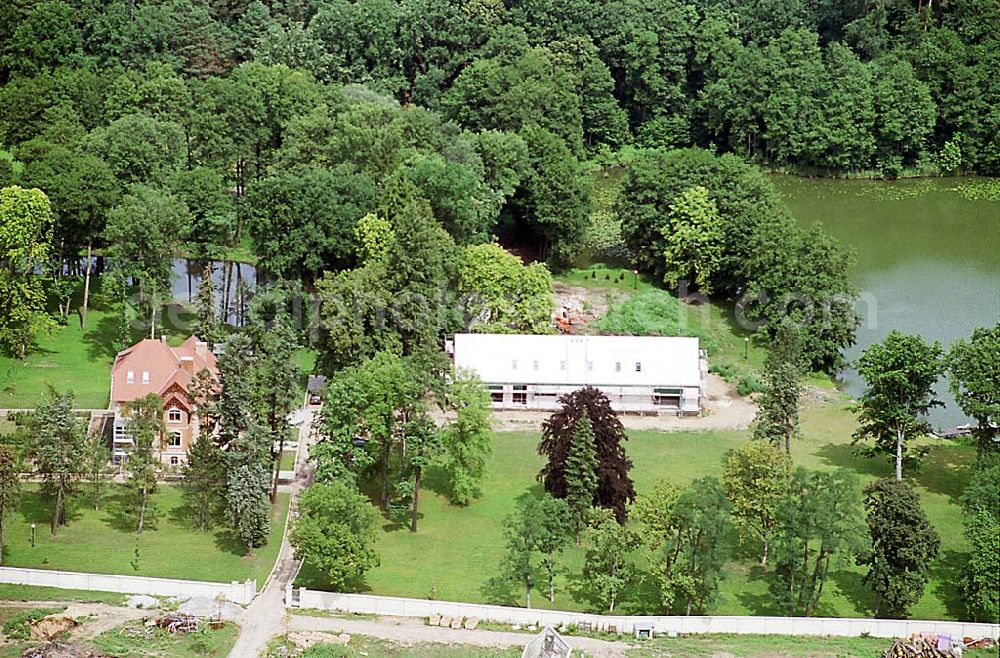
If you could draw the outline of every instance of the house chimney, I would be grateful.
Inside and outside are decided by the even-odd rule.
[[[195,375],[194,374],[194,358],[191,356],[182,356],[180,359],[182,369],[191,376]]]
[[[196,340],[195,345],[195,353],[200,357],[205,360],[207,360],[210,353],[207,341],[200,341]]]

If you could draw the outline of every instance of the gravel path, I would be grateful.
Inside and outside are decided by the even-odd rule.
[[[285,586],[292,581],[298,568],[293,549],[285,532],[275,567],[263,590],[251,603],[238,620],[241,630],[237,640],[229,655],[230,658],[256,658],[264,649],[271,638],[285,633],[287,625],[287,615],[284,603]],[[293,518],[298,494],[310,481],[312,476],[306,463],[313,415],[311,408],[297,410],[292,417],[292,424],[299,424],[299,439],[296,457],[296,477],[291,486],[292,497],[290,502],[289,519]]]
[[[453,645],[459,644],[490,648],[501,647],[524,647],[533,636],[523,633],[442,628],[429,626],[420,619],[384,617],[372,620],[291,615],[287,630],[297,632],[312,632],[345,633],[373,637],[404,645],[430,643]],[[574,656],[578,650],[593,658],[624,658],[630,646],[624,643],[581,637],[563,637],[574,648]]]

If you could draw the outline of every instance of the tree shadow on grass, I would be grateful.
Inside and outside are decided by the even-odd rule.
[[[843,569],[829,573],[830,582],[834,583],[842,596],[850,602],[858,616],[874,616],[875,593],[869,586],[863,583],[864,573]]]
[[[105,520],[108,526],[121,532],[136,533],[138,528],[139,511],[136,503],[130,500],[127,493],[123,491],[119,491],[111,495],[105,496],[102,508],[107,514]],[[148,501],[146,514],[144,520],[144,531],[157,531],[158,521],[163,515],[154,494]]]
[[[868,457],[856,453],[856,447],[850,444],[828,444],[821,447],[816,453],[823,463],[832,466],[851,470],[859,474],[879,478],[891,475],[891,467],[887,460],[881,457]]]
[[[930,586],[932,592],[943,604],[949,616],[954,619],[965,619],[968,612],[965,607],[963,593],[961,588],[962,570],[968,559],[969,554],[949,549],[941,552],[940,556],[931,567],[930,572],[931,581]]]
[[[756,564],[749,569],[747,580],[767,583],[767,591],[763,592],[742,591],[736,594],[736,598],[743,607],[749,610],[755,615],[784,615],[787,611],[780,606],[773,592],[775,581],[773,572]]]
[[[638,573],[636,578],[622,594],[615,610],[625,614],[649,615],[662,614],[669,614],[664,608],[661,597],[660,586],[655,576],[646,570]]]
[[[39,492],[21,494],[18,512],[26,524],[34,524],[40,528],[50,526],[55,508],[54,498],[46,496]],[[71,497],[64,502],[64,514],[67,524],[79,519],[82,515],[81,511],[81,504]]]
[[[437,494],[449,499],[452,494],[452,488],[447,473],[444,468],[439,465],[434,465],[426,467],[423,472],[421,486],[422,491],[426,490]]]
[[[918,484],[933,493],[944,495],[950,497],[951,501],[957,504],[972,473],[972,467],[975,456],[975,452],[958,446],[944,445],[931,446],[929,452],[921,469],[911,473]]]
[[[104,362],[115,357],[117,353],[116,348],[116,342],[119,331],[119,317],[115,314],[109,314],[101,317],[95,324],[92,317],[88,329],[84,331],[82,338],[87,347],[88,357],[92,360]]]
[[[247,548],[238,537],[234,530],[227,528],[218,528],[212,533],[214,536],[214,544],[219,551],[239,557],[247,557]]]

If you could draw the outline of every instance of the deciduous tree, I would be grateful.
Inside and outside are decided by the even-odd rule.
[[[299,516],[292,528],[290,539],[298,558],[303,559],[323,574],[330,586],[339,591],[358,587],[366,572],[379,565],[379,557],[371,546],[375,540],[378,512],[363,495],[346,483],[341,482],[317,483],[305,490],[299,501]]]
[[[874,445],[864,450],[868,455],[886,454],[894,459],[896,480],[902,480],[903,463],[919,460],[921,452],[911,446],[912,440],[927,433],[930,428],[925,416],[930,408],[943,404],[935,398],[932,387],[944,370],[941,346],[936,342],[930,345],[919,336],[902,334],[894,330],[881,342],[867,348],[858,362],[858,368],[867,385],[859,406],[859,428],[855,433],[855,443],[872,438]]]
[[[17,509],[20,498],[20,482],[16,457],[12,450],[7,445],[0,445],[0,564],[3,564],[3,551],[6,523],[11,514]]]
[[[588,536],[588,549],[585,554],[583,572],[587,589],[599,600],[606,605],[609,613],[613,613],[620,596],[632,582],[636,573],[636,567],[629,557],[630,553],[638,547],[639,540],[635,532],[617,521],[611,510],[596,510],[592,519]]]
[[[42,481],[41,490],[52,500],[54,505],[51,520],[51,534],[55,535],[58,527],[67,523],[65,512],[66,499],[75,490],[75,482],[80,477],[83,460],[86,429],[73,412],[73,393],[60,394],[51,388],[47,397],[39,404],[34,413],[34,434],[28,451],[34,462],[35,473]]]
[[[788,613],[809,616],[815,612],[832,565],[846,563],[862,552],[864,540],[860,525],[862,509],[856,478],[844,471],[830,473],[808,471],[800,467],[793,472],[789,492],[778,509],[779,524],[775,530],[771,544],[771,561],[775,568],[772,592],[776,600]]]
[[[992,328],[976,328],[969,340],[959,340],[953,344],[947,358],[950,388],[959,406],[965,414],[975,419],[977,423],[976,430],[979,466],[987,466],[1000,459],[1000,444],[993,440],[1000,417],[1000,323]]]
[[[45,298],[40,278],[35,275],[35,269],[44,263],[49,253],[52,234],[53,216],[48,199],[42,191],[14,186],[0,189],[0,347],[19,358],[24,357],[36,331],[49,325],[45,311]]]
[[[123,410],[126,421],[125,431],[132,439],[134,443],[126,458],[126,466],[128,473],[126,488],[130,508],[136,512],[137,534],[141,534],[147,522],[154,522],[158,511],[150,498],[156,493],[158,476],[155,451],[161,448],[166,434],[166,429],[163,419],[163,399],[154,392],[145,396],[126,403]]]
[[[456,374],[446,392],[447,407],[454,411],[455,416],[444,428],[442,438],[445,453],[443,463],[449,482],[449,496],[452,504],[467,505],[482,494],[481,483],[486,474],[487,463],[493,452],[494,435],[490,424],[491,412],[490,396],[482,382],[473,374],[462,372]]]
[[[682,192],[670,206],[667,224],[661,228],[665,245],[664,253],[665,269],[664,282],[671,288],[676,288],[680,280],[685,279],[694,282],[703,293],[708,294],[712,292],[712,278],[721,265],[724,243],[723,221],[709,192],[705,187],[697,186]]]
[[[495,243],[489,243],[464,247],[459,265],[458,292],[464,296],[466,317],[473,330],[501,332],[545,333],[550,331],[551,316],[554,300],[551,275],[546,265],[538,262],[527,265]]]
[[[567,494],[566,463],[578,424],[584,413],[588,416],[592,426],[597,460],[597,489],[595,505],[613,510],[618,521],[624,524],[627,514],[627,505],[635,499],[635,489],[629,474],[632,464],[626,453],[623,445],[627,438],[624,428],[611,406],[607,397],[596,388],[587,387],[562,396],[559,401],[562,407],[543,423],[542,437],[538,450],[548,461],[537,477],[549,493],[558,498],[565,498]]]
[[[787,453],[764,441],[751,441],[730,453],[726,459],[723,479],[727,496],[733,507],[733,513],[742,526],[762,542],[760,564],[764,567],[767,563],[769,540],[779,522],[777,514],[783,498],[787,495],[791,471],[791,459]]]
[[[919,498],[909,483],[885,477],[871,484],[864,489],[868,528],[871,538],[871,551],[859,559],[859,563],[870,567],[863,581],[874,589],[875,597],[874,614],[901,618],[906,616],[910,607],[919,600],[930,577],[930,568],[940,551],[940,539],[921,508]]]
[[[546,576],[548,597],[550,602],[554,602],[555,594],[555,577],[559,569],[558,558],[571,539],[573,526],[570,510],[565,500],[553,498],[547,494],[536,504],[534,522],[537,526],[537,548],[540,555],[540,564]]]

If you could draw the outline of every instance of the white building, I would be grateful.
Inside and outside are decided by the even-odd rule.
[[[447,347],[457,369],[473,371],[489,388],[495,409],[507,410],[520,409],[554,410],[558,408],[557,397],[585,386],[597,387],[609,398],[614,409],[622,412],[696,414],[701,410],[707,373],[707,362],[696,337],[577,336],[571,335],[473,334],[457,334]]]

